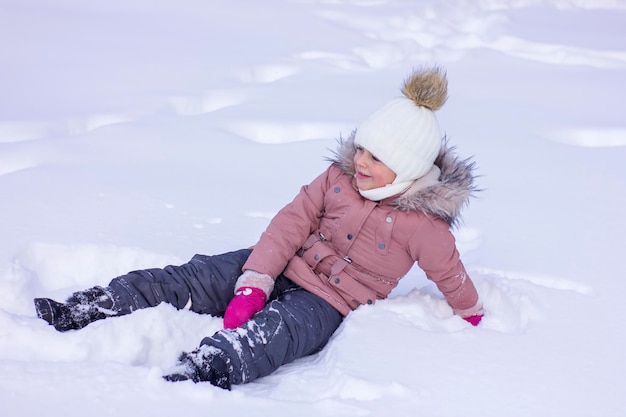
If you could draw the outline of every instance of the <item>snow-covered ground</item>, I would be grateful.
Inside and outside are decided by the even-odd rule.
[[[623,416],[626,411],[623,380],[626,373],[626,266],[626,126],[623,99],[626,83],[626,3],[622,0],[318,0],[215,1],[197,0],[56,0],[1,0],[0,11],[0,416],[164,416],[180,415],[365,416]],[[440,124],[463,156],[475,155],[483,191],[465,212],[465,224],[455,232],[463,258],[481,294],[488,314],[476,329],[455,316],[432,284],[415,267],[390,299],[351,313],[324,351],[281,368],[275,374],[229,392],[205,384],[167,383],[160,378],[181,351],[193,349],[203,337],[219,329],[222,320],[164,306],[92,324],[83,330],[61,334],[36,317],[31,302],[35,295],[63,299],[73,291],[100,284],[132,269],[186,262],[195,253],[217,253],[252,245],[275,212],[325,167],[336,137],[348,135],[365,116],[399,93],[399,84],[412,67],[437,63],[448,69],[450,100],[439,113]]]

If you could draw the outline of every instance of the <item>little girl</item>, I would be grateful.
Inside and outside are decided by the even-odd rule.
[[[178,308],[224,317],[224,329],[204,338],[196,350],[181,354],[178,365],[163,378],[170,381],[205,381],[225,389],[268,375],[282,365],[322,349],[347,314],[363,304],[369,305],[386,297],[416,262],[437,286],[455,313],[476,326],[484,313],[477,292],[460,259],[450,228],[458,224],[461,211],[474,191],[473,163],[457,158],[442,136],[434,113],[447,100],[447,79],[444,71],[435,67],[419,69],[410,74],[402,88],[403,97],[396,98],[375,112],[346,140],[341,140],[329,167],[307,186],[274,217],[254,247],[212,256],[196,255],[185,265],[130,272],[112,280],[107,287],[97,287],[74,293],[64,304],[45,298],[34,299],[37,315],[60,331],[79,329],[94,321],[167,302]]]

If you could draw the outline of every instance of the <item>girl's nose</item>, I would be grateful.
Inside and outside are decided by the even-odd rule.
[[[367,160],[364,153],[359,156],[357,156],[356,161],[356,165],[360,167],[366,167]]]

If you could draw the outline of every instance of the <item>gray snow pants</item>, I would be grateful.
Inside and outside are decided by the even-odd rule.
[[[322,299],[298,286],[281,274],[276,281],[275,287],[264,309],[258,313],[248,322],[236,329],[224,329],[202,340],[200,344],[214,346],[223,350],[231,359],[234,369],[232,377],[235,384],[246,383],[270,374],[282,365],[302,357],[315,353],[324,347],[343,319],[343,315]],[[128,314],[135,310],[155,306],[163,302],[169,303],[179,309],[187,308],[198,313],[223,316],[229,302],[234,296],[234,285],[251,251],[246,249],[212,256],[196,255],[187,263],[180,266],[168,266],[162,269],[150,269],[131,272],[112,280],[108,287],[114,299],[114,307],[121,314]]]

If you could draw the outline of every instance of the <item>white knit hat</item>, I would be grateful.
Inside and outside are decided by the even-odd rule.
[[[441,135],[437,119],[434,112],[443,106],[447,98],[447,81],[445,72],[438,67],[423,69],[414,70],[405,81],[402,88],[403,97],[397,98],[388,103],[368,117],[356,131],[355,144],[365,148],[397,174],[394,184],[416,180],[430,171],[441,147]]]

